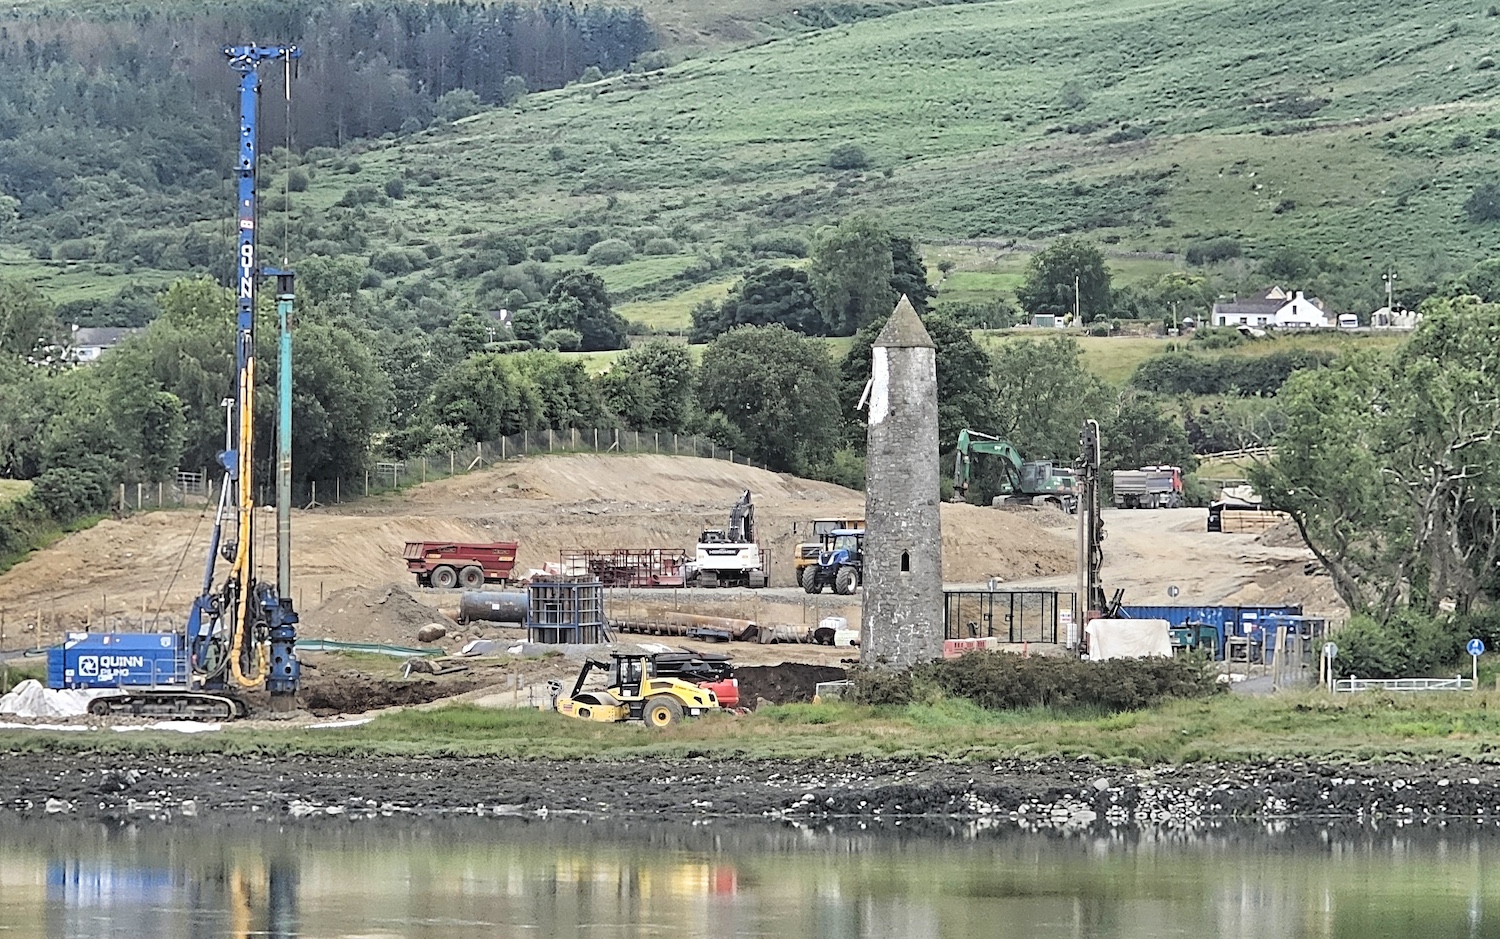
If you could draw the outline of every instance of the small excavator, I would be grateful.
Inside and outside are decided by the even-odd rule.
[[[993,455],[1001,458],[1006,477],[993,504],[997,506],[1052,506],[1074,515],[1078,507],[1075,470],[1069,465],[1045,460],[1025,461],[1016,447],[1004,440],[976,431],[965,429],[958,434],[956,462],[953,479],[953,502],[964,502],[971,481],[973,455]]]
[[[690,586],[765,588],[768,584],[768,553],[763,551],[755,540],[754,508],[750,493],[747,489],[731,509],[728,525],[725,529],[710,529],[702,531],[697,542],[694,560],[688,570],[687,581]]]

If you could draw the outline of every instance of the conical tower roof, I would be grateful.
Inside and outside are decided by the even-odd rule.
[[[903,294],[887,323],[874,342],[875,347],[934,348],[934,344],[908,298]]]

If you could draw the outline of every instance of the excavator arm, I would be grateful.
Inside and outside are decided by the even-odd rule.
[[[980,432],[964,429],[959,432],[953,481],[954,502],[964,502],[972,476],[972,462],[974,454],[999,456],[1003,459],[1007,480],[1005,491],[1015,491],[1019,484],[1023,459],[1018,450],[1008,442]]]

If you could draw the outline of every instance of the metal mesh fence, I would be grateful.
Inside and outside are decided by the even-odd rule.
[[[721,446],[710,439],[692,435],[610,428],[571,428],[523,432],[444,453],[427,454],[400,460],[374,460],[359,474],[294,483],[293,504],[300,509],[344,503],[480,469],[501,462],[552,453],[618,453],[693,456],[764,468],[741,453]],[[171,482],[118,482],[111,494],[111,507],[117,511],[134,511],[210,504],[217,500],[222,479],[218,474],[179,472]],[[263,473],[258,480],[256,499],[262,505],[275,503],[274,477]]]

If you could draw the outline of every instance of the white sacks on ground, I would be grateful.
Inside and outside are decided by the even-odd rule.
[[[1164,619],[1100,619],[1091,620],[1084,629],[1088,637],[1089,659],[1097,661],[1119,658],[1168,657],[1172,655],[1170,624]]]
[[[92,690],[55,690],[46,688],[37,681],[29,679],[18,683],[12,691],[0,698],[0,714],[31,718],[49,718],[81,716],[86,714],[88,703],[103,692]]]

